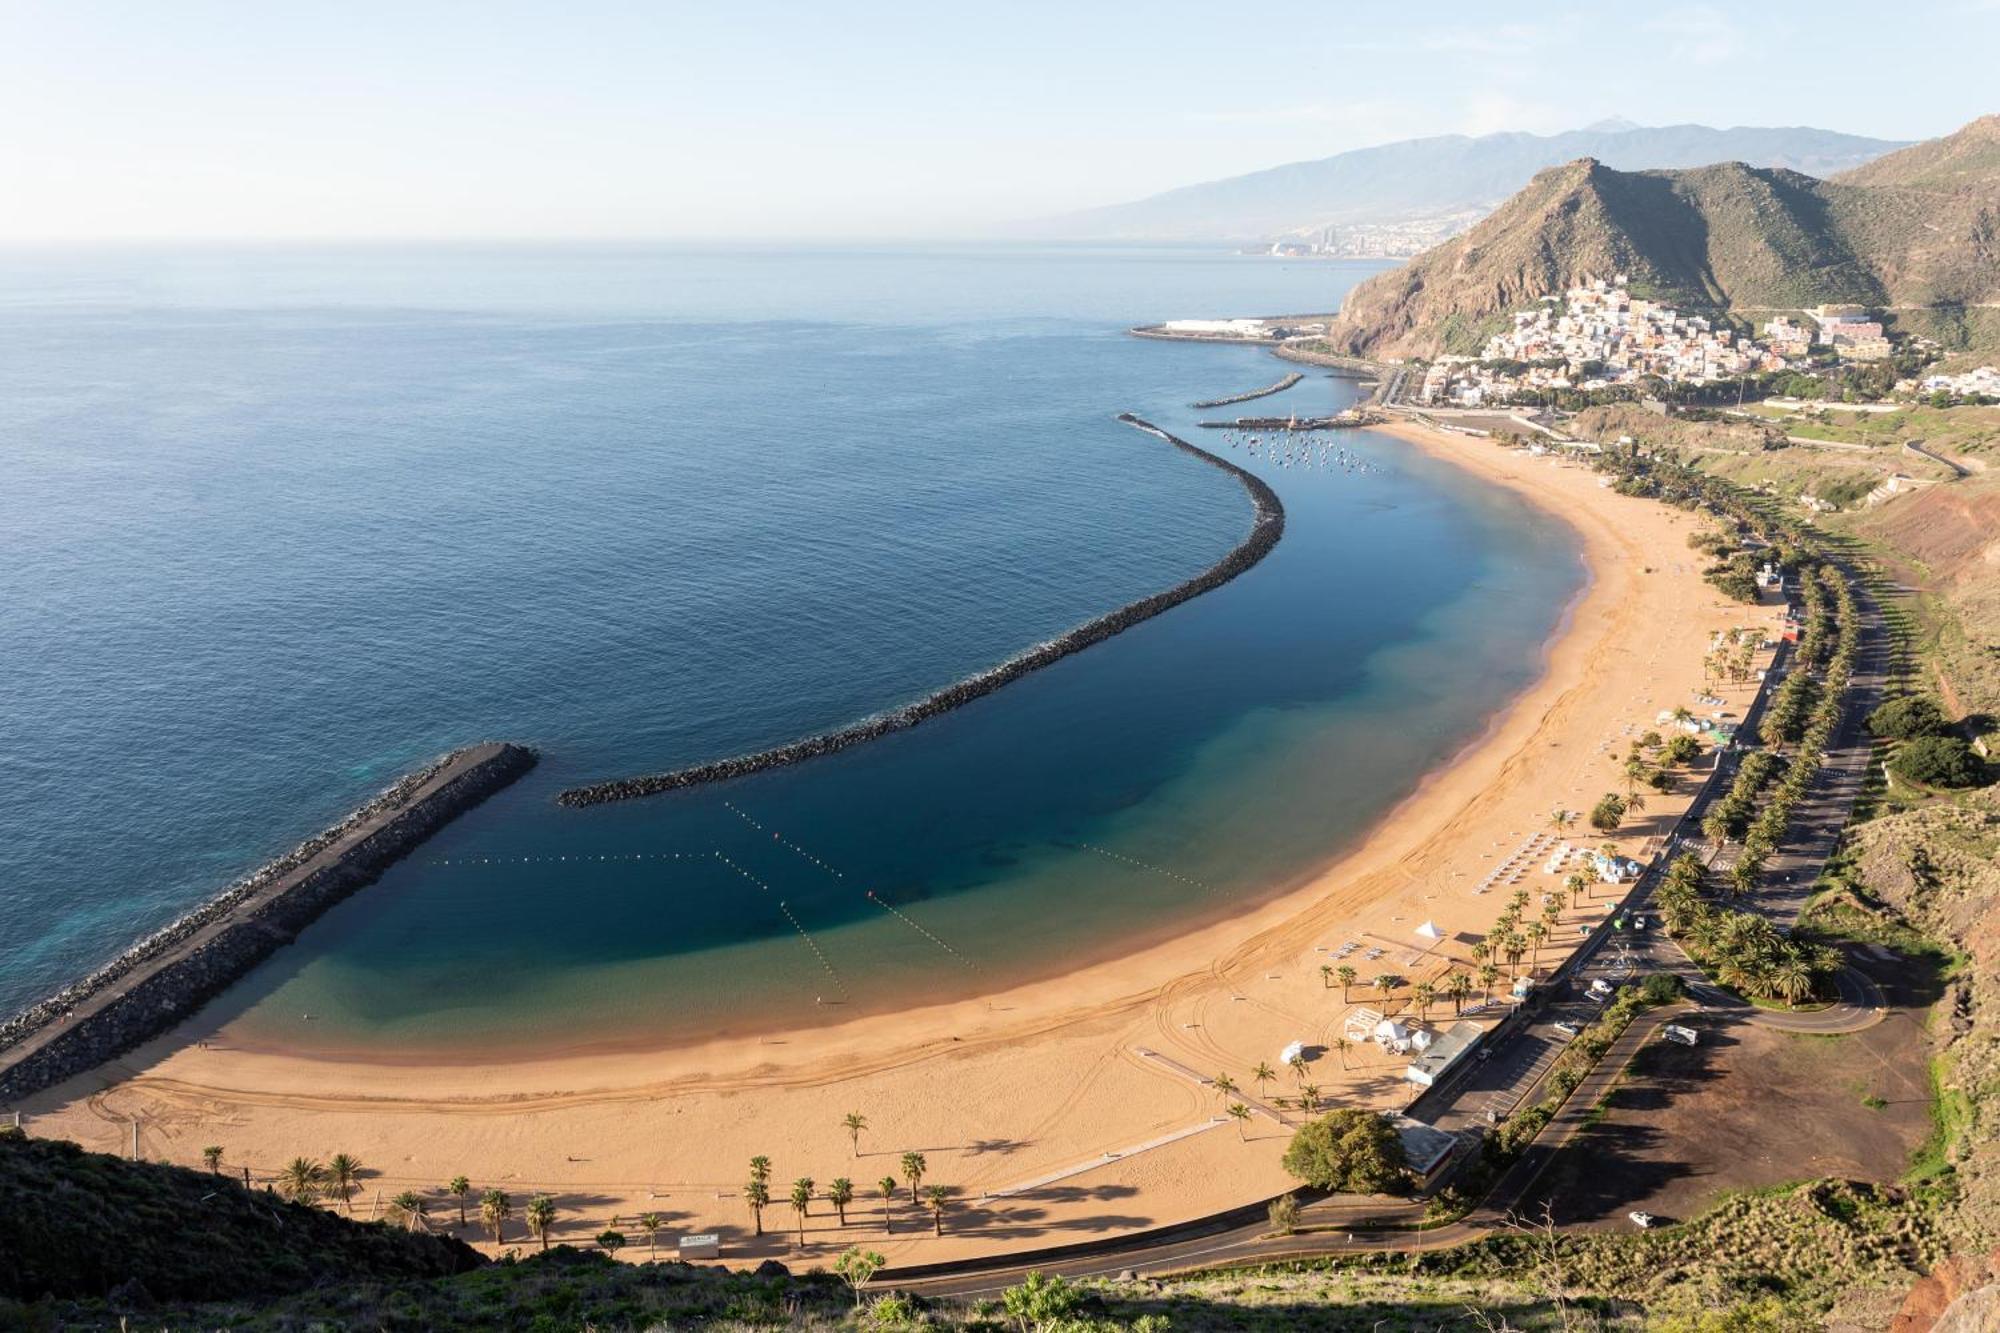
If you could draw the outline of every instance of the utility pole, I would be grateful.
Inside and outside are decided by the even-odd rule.
[[[131,1140],[130,1159],[136,1162],[140,1159],[140,1128],[138,1120],[135,1116],[130,1122],[131,1132]]]

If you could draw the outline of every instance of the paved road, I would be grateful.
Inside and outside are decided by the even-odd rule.
[[[1461,1222],[1423,1231],[1419,1206],[1337,1196],[1309,1201],[1302,1210],[1299,1235],[1271,1236],[1267,1220],[1253,1209],[1220,1219],[1020,1258],[925,1266],[907,1278],[885,1269],[877,1283],[931,1294],[988,1295],[1018,1283],[1030,1269],[1077,1278],[1160,1274],[1204,1266],[1329,1256],[1361,1250],[1419,1250],[1462,1244],[1503,1227],[1550,1161],[1582,1130],[1593,1109],[1658,1027],[1685,1010],[1640,1013],[1478,1208]],[[1761,1009],[1711,985],[1658,925],[1650,903],[1664,867],[1679,849],[1703,845],[1676,832],[1646,875],[1610,910],[1607,926],[1580,948],[1517,1031],[1422,1099],[1421,1117],[1470,1141],[1534,1097],[1566,1038],[1555,1023],[1589,1024],[1602,1007],[1588,991],[1599,978],[1613,986],[1647,973],[1666,970],[1681,975],[1700,1016],[1696,1024],[1750,1022],[1794,1032],[1829,1034],[1862,1030],[1882,1020],[1887,1001],[1873,982],[1851,967],[1838,974],[1839,1001],[1825,1010],[1798,1014]],[[1872,747],[1861,720],[1880,698],[1888,676],[1889,644],[1877,605],[1857,586],[1862,628],[1846,712],[1824,763],[1757,892],[1740,901],[1786,925],[1793,924],[1851,812],[1872,761]],[[1726,753],[1677,828],[1697,830],[1710,804],[1727,790],[1738,756]],[[1764,688],[1746,711],[1742,734],[1753,735],[1769,691]],[[1783,646],[1773,666],[1788,660]]]

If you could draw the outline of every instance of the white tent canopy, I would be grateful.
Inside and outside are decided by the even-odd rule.
[[[1435,942],[1443,939],[1443,933],[1431,920],[1427,920],[1413,932],[1418,936]]]
[[[1295,1060],[1299,1059],[1304,1054],[1304,1043],[1300,1041],[1293,1041],[1285,1047],[1280,1054],[1280,1064],[1289,1065]]]

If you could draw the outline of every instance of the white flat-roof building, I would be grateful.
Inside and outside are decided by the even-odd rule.
[[[1483,1035],[1481,1025],[1468,1020],[1459,1020],[1430,1042],[1426,1049],[1406,1067],[1405,1076],[1408,1081],[1421,1087],[1431,1087],[1471,1052]]]

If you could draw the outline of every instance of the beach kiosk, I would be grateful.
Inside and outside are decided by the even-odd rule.
[[[1406,1067],[1405,1076],[1408,1081],[1420,1087],[1431,1087],[1470,1053],[1484,1034],[1479,1024],[1469,1021],[1459,1021],[1430,1043],[1420,1056]]]
[[[720,1258],[719,1233],[690,1233],[679,1236],[677,1248],[678,1257],[683,1261],[702,1259],[715,1259]]]

